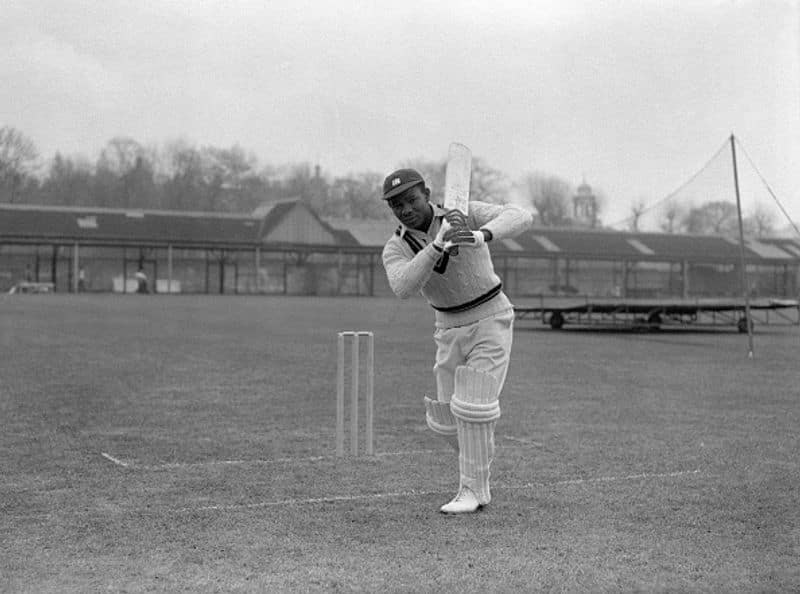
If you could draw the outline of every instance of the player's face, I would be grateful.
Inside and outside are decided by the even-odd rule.
[[[387,204],[392,210],[395,217],[407,227],[419,230],[426,231],[430,225],[432,214],[432,210],[429,204],[429,191],[421,184],[412,188],[408,191],[400,195],[387,200]]]

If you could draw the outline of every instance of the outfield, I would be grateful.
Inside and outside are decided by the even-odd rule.
[[[0,511],[0,590],[12,592],[163,591],[373,591],[404,592],[635,591],[780,592],[800,589],[800,438],[800,328],[758,328],[755,358],[748,361],[746,337],[734,331],[588,332],[518,324],[508,381],[502,397],[492,505],[474,516],[446,518],[436,510],[454,494],[457,478],[456,457],[425,428],[422,395],[432,389],[431,311],[419,300],[79,295],[17,295],[0,297]],[[333,458],[336,330],[367,329],[375,332],[376,457]]]

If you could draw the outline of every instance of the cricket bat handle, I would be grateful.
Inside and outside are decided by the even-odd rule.
[[[450,242],[446,242],[441,255],[439,259],[434,266],[433,270],[437,273],[442,274],[446,271],[450,256],[456,256],[458,253],[458,246]]]
[[[451,241],[448,241],[444,243],[443,251],[448,253],[453,256],[457,256],[459,249],[458,245]]]

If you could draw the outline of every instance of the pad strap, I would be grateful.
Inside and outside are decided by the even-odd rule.
[[[455,396],[451,400],[450,405],[453,415],[459,419],[470,422],[484,423],[494,421],[500,418],[501,412],[498,399],[486,404],[478,404],[464,401]]]
[[[455,378],[455,393],[450,402],[451,411],[456,418],[469,422],[485,423],[496,421],[500,416],[500,409],[497,391],[497,381],[492,375],[477,370],[468,366],[460,366],[456,369]]]

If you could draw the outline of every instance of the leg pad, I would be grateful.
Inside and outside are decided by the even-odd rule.
[[[466,366],[456,368],[455,381],[455,393],[450,403],[451,412],[455,418],[458,432],[460,481],[462,490],[465,486],[472,491],[481,505],[487,504],[491,499],[489,484],[490,468],[494,455],[494,427],[500,415],[497,380],[491,375]]]
[[[497,397],[497,383],[494,377],[487,373],[478,371],[467,366],[461,366],[456,369],[455,380],[456,392],[450,403],[450,410],[456,418],[468,422],[478,423],[496,421],[500,416],[499,401]]]
[[[445,438],[445,439],[456,452],[459,450],[457,434],[457,428],[456,421],[450,409],[450,404],[429,398],[425,396],[424,400],[426,411],[426,421],[429,428],[435,433]]]
[[[455,419],[451,411],[449,403],[433,400],[426,396],[424,399],[426,411],[426,421],[430,429],[436,433],[447,436],[454,435],[458,432]]]

